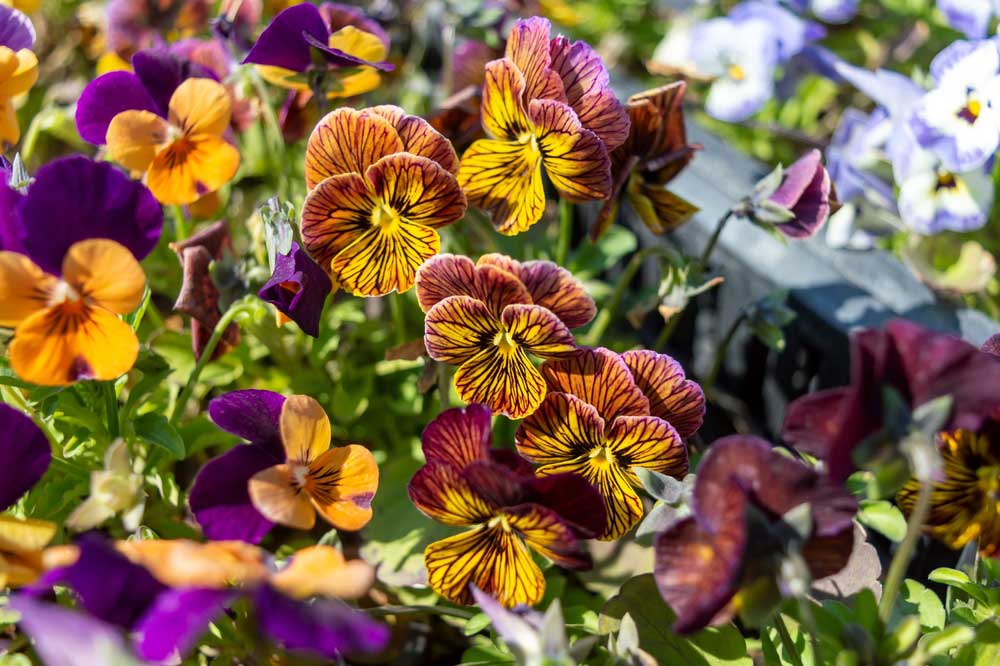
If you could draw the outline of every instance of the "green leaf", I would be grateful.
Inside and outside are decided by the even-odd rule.
[[[949,653],[954,649],[959,648],[973,640],[977,637],[976,631],[970,627],[962,625],[951,625],[946,628],[923,637],[920,642],[920,648],[927,656],[932,657]]]
[[[471,636],[477,634],[491,624],[491,619],[484,613],[481,612],[468,619],[464,628],[463,629],[463,633],[467,636]]]
[[[946,617],[944,605],[938,595],[915,580],[909,579],[904,581],[904,586],[898,608],[902,615],[917,615],[925,632],[937,630],[944,628]]]
[[[643,487],[653,498],[661,500],[670,504],[676,503],[682,496],[684,492],[684,486],[683,482],[653,470],[638,467],[633,469]]]
[[[857,515],[858,520],[865,526],[882,534],[894,542],[899,543],[906,534],[906,520],[899,508],[885,500],[861,500],[860,509]]]
[[[185,458],[185,446],[183,440],[164,415],[156,413],[148,413],[140,416],[134,420],[133,424],[135,435],[139,438],[163,449],[178,460]]]

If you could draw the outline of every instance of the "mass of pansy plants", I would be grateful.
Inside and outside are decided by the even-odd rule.
[[[801,396],[789,405],[779,433],[747,428],[715,381],[733,331],[721,337],[711,369],[696,371],[671,356],[671,334],[688,301],[727,277],[712,252],[725,224],[753,224],[792,245],[829,228],[840,203],[874,197],[914,234],[985,232],[992,211],[974,185],[989,181],[1000,134],[1000,64],[991,2],[939,2],[937,12],[968,35],[943,48],[922,75],[851,65],[820,44],[829,27],[880,13],[859,2],[746,2],[692,24],[687,57],[715,82],[693,82],[687,105],[732,123],[760,111],[801,61],[870,95],[877,109],[847,111],[828,151],[802,150],[732,204],[696,257],[685,256],[670,239],[699,209],[669,187],[700,150],[685,131],[686,78],[663,75],[628,97],[638,79],[584,18],[609,16],[599,3],[377,2],[366,6],[226,0],[128,0],[0,5],[0,324],[4,350],[0,370],[0,666],[377,664],[981,666],[1000,663],[1000,340],[977,345],[902,319],[851,334],[849,383]],[[779,294],[746,307],[738,322],[775,348],[793,315]],[[642,268],[660,270],[660,290],[635,287]],[[874,169],[880,159],[892,164],[895,184]],[[635,6],[627,4],[620,21],[634,26]]]

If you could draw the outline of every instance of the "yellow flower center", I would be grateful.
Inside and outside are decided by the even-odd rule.
[[[616,463],[616,457],[610,447],[606,446],[601,446],[592,450],[589,455],[591,462],[596,465],[601,466],[611,465]]]
[[[487,528],[494,528],[499,526],[503,531],[509,533],[513,531],[513,530],[507,519],[507,517],[501,514],[493,517],[487,524]]]
[[[379,227],[384,233],[391,233],[398,229],[402,217],[393,209],[384,203],[380,202],[373,211],[371,216],[372,226]]]
[[[735,64],[731,64],[727,69],[727,73],[730,78],[738,82],[744,80],[745,76],[745,72],[741,66]]]
[[[68,302],[74,303],[81,300],[81,295],[71,285],[61,279],[51,291],[48,298],[47,305],[51,307]]]
[[[498,347],[500,352],[504,354],[510,354],[517,350],[518,346],[516,342],[511,337],[509,331],[505,328],[496,334],[493,343]]]

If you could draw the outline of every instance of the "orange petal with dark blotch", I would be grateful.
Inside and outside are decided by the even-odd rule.
[[[97,305],[117,314],[127,314],[135,310],[142,301],[146,284],[145,273],[131,251],[117,242],[109,239],[89,239],[72,244],[62,262],[62,278],[80,294]]]
[[[356,531],[368,523],[372,515],[371,502],[378,488],[379,470],[374,458],[370,451],[362,445],[353,444],[342,447],[334,447],[313,461],[306,477],[306,488],[314,506],[328,522],[340,529]]]

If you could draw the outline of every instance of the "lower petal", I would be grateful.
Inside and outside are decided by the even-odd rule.
[[[460,397],[467,402],[487,405],[493,412],[503,414],[512,419],[522,418],[534,412],[545,398],[546,388],[541,375],[521,348],[516,345],[508,350],[503,350],[498,346],[492,344],[467,360],[456,372],[454,380],[455,387]]]
[[[432,228],[400,219],[385,226],[374,226],[334,257],[331,265],[334,274],[344,288],[359,296],[382,296],[392,291],[403,292],[409,290],[414,284],[417,269],[427,260],[437,254],[440,248],[439,234]]]
[[[620,416],[613,421],[607,433],[608,447],[614,452],[623,468],[641,467],[680,478],[688,471],[688,459],[687,450],[678,433],[667,421],[654,416]]]
[[[502,234],[515,235],[528,229],[541,219],[545,205],[545,197],[541,173],[541,154],[531,142],[525,143],[491,140],[479,140],[472,144],[462,157],[457,178],[470,204],[491,211],[493,223]]]
[[[160,147],[167,139],[168,126],[165,120],[151,111],[139,110],[126,110],[113,117],[107,128],[106,139],[107,148],[112,158],[127,169],[134,172],[145,172],[153,162]]]
[[[530,105],[530,114],[536,127],[536,134],[546,172],[562,197],[576,202],[608,198],[612,188],[610,159],[603,143],[597,135],[582,126],[572,109],[565,104],[552,100],[533,100]]]
[[[598,538],[602,540],[612,540],[622,537],[640,521],[644,514],[644,508],[641,499],[634,489],[628,474],[615,461],[589,454],[585,454],[575,459],[562,463],[546,465],[535,471],[542,476],[566,472],[578,474],[590,482],[603,498],[607,517],[606,529]]]
[[[531,547],[560,566],[581,570],[590,568],[592,561],[571,527],[552,509],[533,504],[526,504],[505,510],[504,514],[512,527],[520,534]]]
[[[209,192],[217,190],[230,181],[237,171],[240,159],[238,150],[220,137],[208,135],[178,139],[157,153],[147,171],[147,185],[159,202],[170,205],[183,205],[193,203]]]
[[[286,464],[279,464],[266,469],[254,475],[248,483],[248,493],[254,506],[264,517],[273,522],[298,529],[308,530],[312,528],[315,522],[315,512],[307,494],[295,486],[291,468]]]
[[[331,524],[340,529],[355,531],[360,530],[372,517],[371,502],[378,488],[379,470],[374,458],[370,451],[362,445],[352,444],[347,446],[332,448],[313,461],[306,477],[306,487],[314,506]]]
[[[490,527],[485,526],[429,544],[424,554],[429,585],[439,594],[457,604],[471,605],[475,603],[469,588],[469,582],[497,599],[503,605],[509,608],[520,604],[533,605],[541,599],[545,586],[545,580],[524,542],[512,532],[500,526]]]
[[[311,256],[323,269],[328,271],[335,256],[370,229],[372,216],[377,204],[364,178],[357,172],[330,176],[318,184],[307,196],[303,204],[301,227],[303,243]]]

